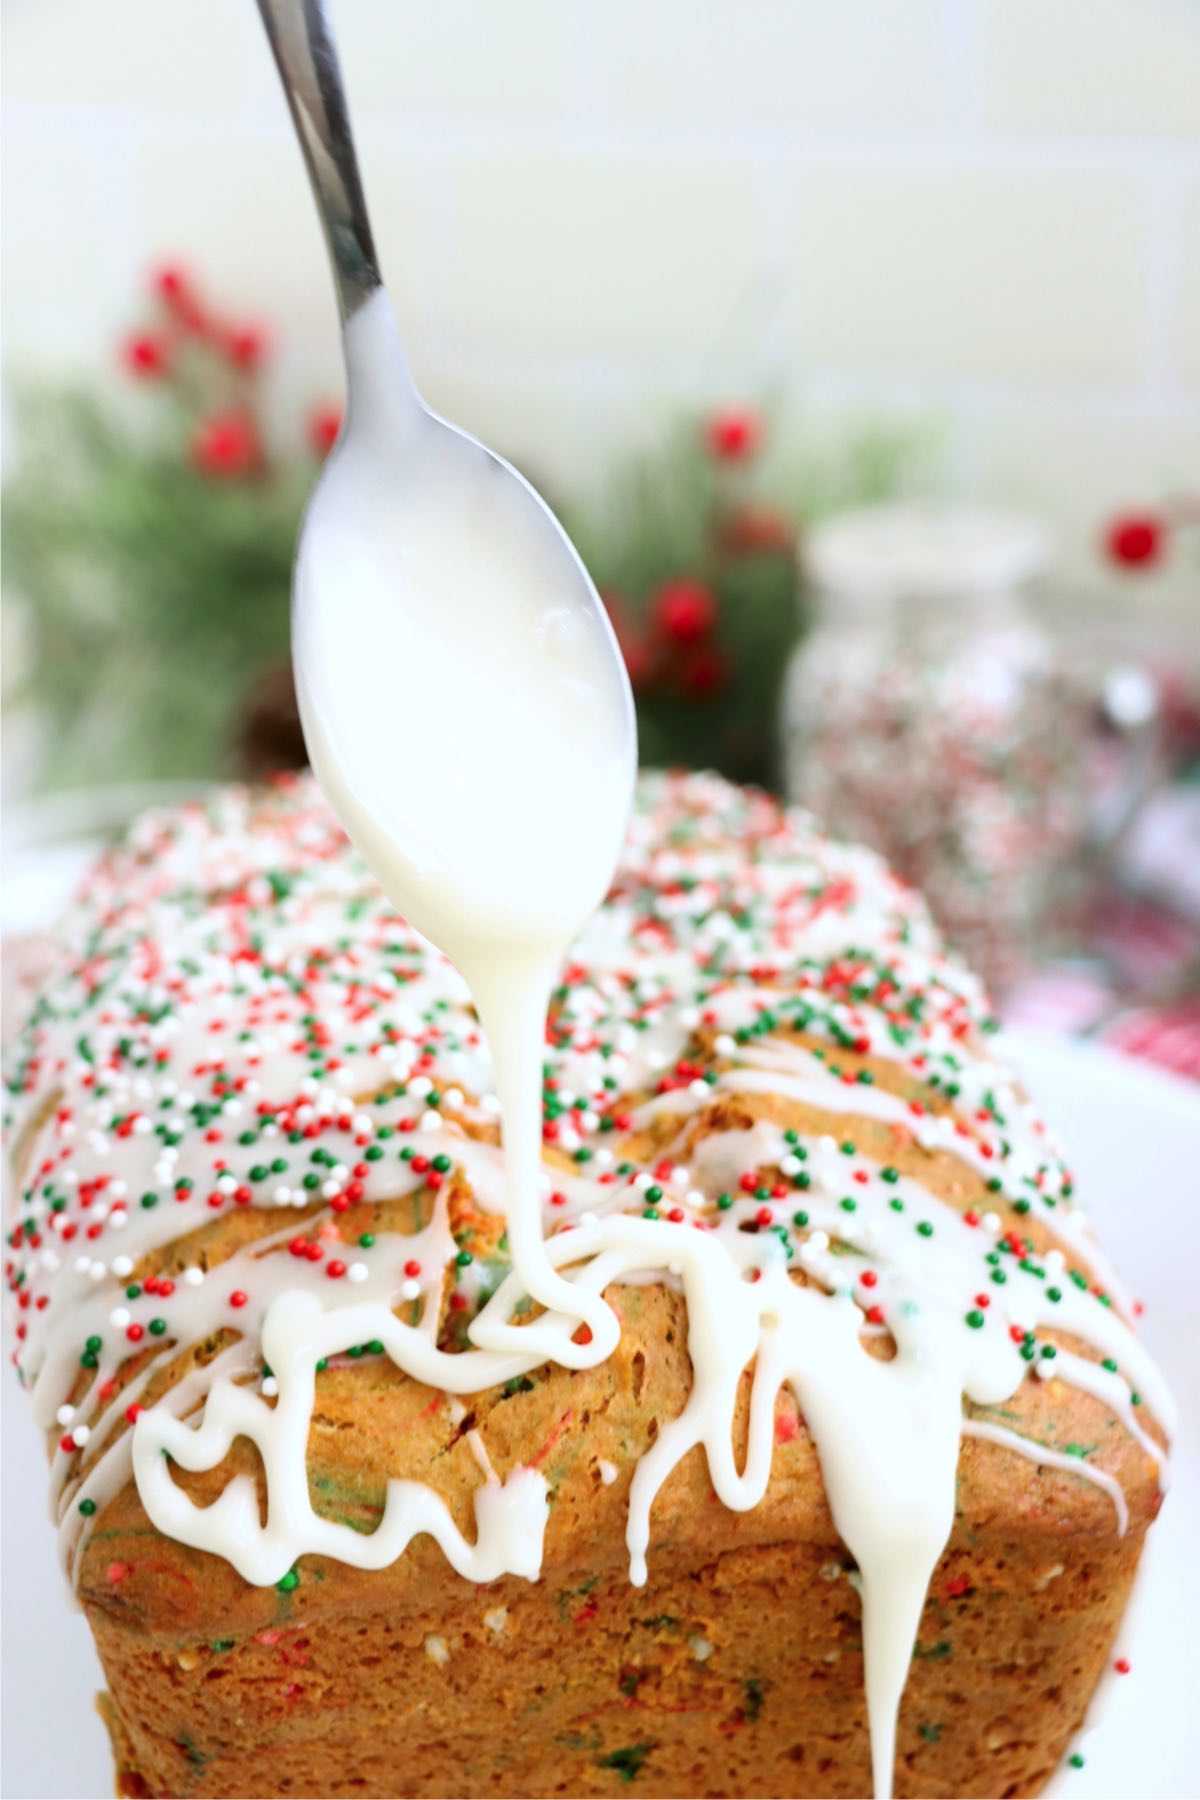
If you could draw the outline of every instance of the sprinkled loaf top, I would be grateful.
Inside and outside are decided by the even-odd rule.
[[[480,1440],[475,1542],[469,1544],[431,1488],[404,1482],[369,1535],[321,1515],[303,1480],[314,1383],[382,1359],[444,1394],[511,1384],[580,1343],[571,1319],[530,1317],[531,1356],[504,1360],[472,1347],[479,1320],[529,1313],[504,1255],[502,1157],[486,1047],[461,979],[388,905],[307,777],[148,815],[96,866],[60,929],[52,972],[7,1056],[5,1121],[16,1205],[5,1271],[15,1303],[17,1365],[55,1442],[53,1473],[67,1561],[132,1475],[159,1529],[227,1557],[248,1581],[285,1583],[308,1552],[380,1568],[425,1530],[473,1580],[540,1569],[548,1489],[532,1455],[498,1477]],[[948,1531],[960,1431],[1075,1473],[1108,1496],[1116,1529],[1127,1516],[1123,1480],[1078,1445],[1038,1442],[996,1422],[992,1407],[1051,1373],[1097,1399],[1155,1468],[1168,1404],[1073,1198],[1071,1176],[1044,1124],[991,1051],[995,1025],[978,982],[943,950],[922,902],[867,851],[830,842],[806,816],[708,775],[643,777],[616,886],[564,966],[546,1030],[543,1224],[555,1265],[595,1285],[655,1282],[686,1298],[693,1391],[638,1464],[628,1495],[630,1566],[644,1580],[653,1500],[691,1446],[702,1443],[718,1495],[738,1511],[758,1504],[770,1479],[775,1399],[789,1387],[818,1449],[835,1522],[871,1584],[907,1557],[928,1564]],[[237,1482],[211,1508],[196,1508],[170,1470],[213,1470],[239,1434],[257,1443],[266,1469],[270,1520],[238,1516]],[[729,1429],[744,1369],[756,1366],[746,1459],[734,1465]],[[886,1532],[864,1498],[882,1485],[889,1504]]]

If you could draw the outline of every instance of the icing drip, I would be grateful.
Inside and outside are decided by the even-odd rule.
[[[463,978],[387,905],[308,782],[148,817],[100,866],[64,926],[57,969],[10,1054],[7,1126],[19,1194],[8,1264],[20,1368],[42,1423],[60,1434],[51,1469],[65,1560],[78,1572],[93,1519],[132,1476],[159,1529],[226,1558],[251,1582],[277,1581],[305,1554],[382,1568],[423,1530],[469,1580],[539,1573],[547,1514],[546,1480],[520,1465],[496,1475],[478,1432],[474,1544],[423,1482],[392,1481],[382,1523],[368,1536],[323,1517],[311,1504],[304,1458],[318,1366],[367,1347],[442,1394],[467,1397],[551,1362],[587,1368],[607,1354],[616,1319],[602,1297],[611,1284],[662,1281],[686,1296],[691,1396],[632,1472],[627,1536],[633,1580],[653,1573],[653,1504],[673,1468],[699,1444],[722,1503],[743,1512],[761,1501],[770,1480],[777,1393],[790,1389],[816,1446],[835,1524],[858,1565],[876,1792],[889,1792],[895,1717],[930,1576],[951,1530],[960,1435],[976,1437],[1103,1488],[1123,1530],[1126,1498],[1107,1470],[969,1413],[1010,1400],[1033,1370],[1095,1395],[1157,1463],[1162,1455],[1144,1415],[1170,1426],[1170,1403],[1075,1210],[1068,1171],[1041,1122],[988,1052],[987,1014],[974,981],[942,954],[922,908],[867,853],[827,844],[805,819],[708,777],[646,779],[612,895],[557,970],[548,1031],[525,1046],[544,1066],[542,1146],[494,1143],[499,1104],[484,1038]],[[955,1163],[975,1201],[952,1203],[855,1142],[852,1119]],[[214,1469],[238,1434],[259,1447],[269,1491],[265,1525],[246,1479],[197,1507],[170,1471]],[[214,1267],[185,1238],[238,1213],[258,1232]],[[507,1212],[507,1254],[465,1251],[461,1192],[477,1221]],[[216,1332],[229,1341],[137,1412],[175,1358]],[[799,1111],[803,1126],[728,1122],[769,1097]],[[753,1369],[745,1459],[732,1448],[737,1396],[745,1370]],[[514,1150],[525,1159],[515,1198],[505,1198]],[[484,1021],[504,998],[480,992]],[[520,1325],[530,1298],[548,1309]]]

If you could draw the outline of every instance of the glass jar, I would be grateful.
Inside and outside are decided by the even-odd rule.
[[[1012,981],[1069,905],[1087,831],[1084,765],[1091,701],[1027,610],[1028,591],[1050,561],[1046,535],[1030,520],[972,509],[887,506],[840,515],[814,531],[803,555],[804,572],[816,598],[816,623],[790,663],[783,690],[783,746],[788,796],[813,809],[835,835],[867,841],[924,893],[945,931],[996,989]]]

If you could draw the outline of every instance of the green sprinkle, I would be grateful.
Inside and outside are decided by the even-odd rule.
[[[299,1584],[300,1579],[297,1570],[292,1567],[276,1584],[278,1590],[286,1593],[294,1591]]]
[[[639,1773],[647,1757],[654,1746],[650,1743],[644,1742],[619,1749],[597,1759],[597,1767],[615,1771],[623,1782],[632,1783]]]

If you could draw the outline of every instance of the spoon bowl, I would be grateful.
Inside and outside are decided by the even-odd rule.
[[[636,734],[629,682],[604,606],[563,528],[531,486],[506,461],[427,408],[416,390],[380,276],[325,0],[259,0],[325,230],[341,314],[348,385],[347,421],[311,498],[298,548],[293,586],[293,662],[307,746],[318,776],[367,862],[415,924],[454,956],[485,912],[490,936],[567,944],[602,898],[620,849],[636,767]],[[461,916],[467,893],[473,921]]]

